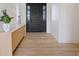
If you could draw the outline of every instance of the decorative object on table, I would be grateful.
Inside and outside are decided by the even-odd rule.
[[[7,10],[5,9],[6,10],[2,10],[3,16],[0,17],[0,20],[2,23],[3,30],[6,32],[10,31],[10,23],[12,18],[13,20],[13,17],[11,17],[7,14]]]

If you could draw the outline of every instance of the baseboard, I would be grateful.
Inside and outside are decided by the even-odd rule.
[[[57,35],[51,34],[56,40],[58,43],[58,37],[55,36]]]
[[[79,44],[79,41],[60,41],[60,40],[57,42],[62,43],[72,43]]]

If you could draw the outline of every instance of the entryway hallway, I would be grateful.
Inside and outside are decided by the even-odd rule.
[[[74,56],[72,55],[77,56],[79,52],[79,44],[65,44],[63,43],[59,44],[54,37],[51,36],[51,35],[44,32],[31,32],[27,33],[25,38],[24,38],[19,46],[14,53],[14,56]]]

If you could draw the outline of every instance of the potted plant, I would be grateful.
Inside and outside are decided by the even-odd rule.
[[[6,10],[2,10],[3,16],[0,17],[0,21],[2,22],[3,26],[2,26],[4,31],[7,32],[10,30],[10,25],[11,19],[14,17],[10,17],[7,13],[7,10],[5,9]]]

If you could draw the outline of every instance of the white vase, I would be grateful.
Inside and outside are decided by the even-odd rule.
[[[3,30],[6,32],[10,31],[10,24],[7,24],[3,23]]]

